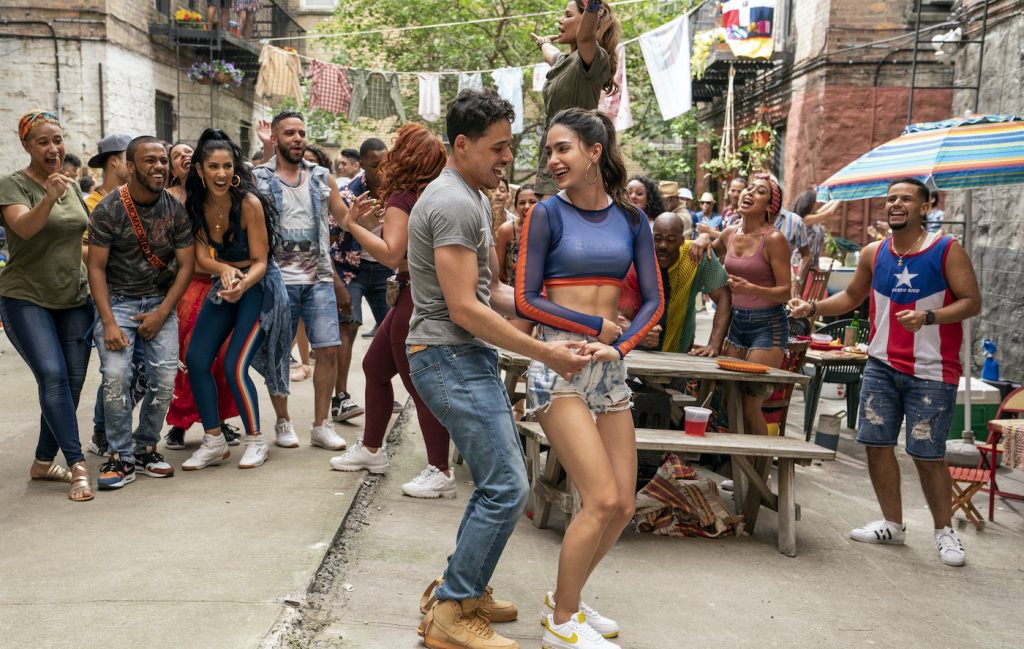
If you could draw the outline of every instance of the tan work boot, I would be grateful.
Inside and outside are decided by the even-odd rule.
[[[493,597],[493,587],[488,585],[479,601],[480,612],[492,623],[503,623],[515,621],[518,616],[518,610],[514,603],[504,600],[498,600]],[[426,616],[436,601],[434,593],[443,582],[443,577],[439,577],[429,584],[421,596],[420,605],[420,612]],[[419,634],[422,638],[426,622],[420,625]]]
[[[467,599],[462,601],[450,600],[436,602],[430,613],[424,636],[424,643],[428,649],[519,649],[520,645],[516,642],[497,634],[491,627],[487,619],[482,617],[478,599]]]

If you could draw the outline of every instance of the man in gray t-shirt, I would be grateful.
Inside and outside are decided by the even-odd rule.
[[[422,193],[410,215],[408,253],[414,309],[407,343],[412,381],[426,405],[446,428],[471,470],[475,487],[442,582],[435,591],[436,602],[422,624],[428,646],[475,647],[486,639],[489,647],[510,649],[519,645],[497,634],[480,620],[515,620],[517,612],[513,603],[492,599],[485,591],[500,555],[526,505],[529,489],[522,451],[508,399],[497,370],[497,353],[489,344],[530,356],[570,378],[591,360],[570,350],[573,344],[544,343],[520,332],[497,312],[514,316],[513,291],[498,281],[497,260],[490,231],[490,208],[480,189],[497,187],[504,168],[512,161],[511,137],[512,106],[493,91],[464,91],[447,106],[447,133],[453,150],[446,169]],[[486,617],[473,615],[479,609]]]

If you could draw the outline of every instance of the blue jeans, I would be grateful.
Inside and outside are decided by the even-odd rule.
[[[131,298],[111,295],[111,306],[116,323],[128,340],[128,346],[119,350],[107,350],[104,343],[104,327],[102,321],[96,324],[94,338],[100,361],[107,438],[110,452],[118,454],[122,460],[132,461],[135,454],[157,444],[164,419],[172,396],[178,361],[177,315],[173,310],[157,333],[151,340],[144,340],[137,330],[141,323],[130,318],[158,309],[164,297]],[[133,436],[132,429],[132,361],[137,345],[142,347],[145,360],[145,373],[148,386],[140,407],[139,423]]]
[[[857,442],[869,446],[896,447],[902,424],[906,421],[906,451],[912,457],[923,460],[936,460],[944,458],[947,438],[951,426],[957,393],[957,385],[918,378],[898,371],[878,360],[872,358],[867,361],[862,380],[858,426]]]
[[[332,282],[319,282],[315,284],[303,285],[286,285],[289,302],[291,321],[291,338],[294,339],[300,318],[304,321],[306,333],[312,349],[337,346],[341,344],[339,329],[337,303]]]
[[[93,320],[93,309],[91,302],[69,309],[48,309],[24,300],[0,297],[0,314],[6,333],[12,344],[29,366],[36,380],[41,411],[39,438],[35,454],[36,459],[45,462],[54,460],[58,450],[62,451],[69,467],[83,459],[76,413],[90,358],[90,349],[84,338]]]
[[[141,402],[146,392],[147,387],[145,371],[145,362],[144,351],[142,345],[136,345],[132,359],[131,390],[130,396],[132,408]],[[105,433],[106,428],[104,406],[103,387],[102,383],[98,385],[93,417],[93,433]],[[97,317],[96,322],[99,322]]]
[[[357,275],[348,285],[352,306],[351,316],[345,316],[345,321],[362,324],[364,320],[362,312],[362,297],[366,298],[376,323],[382,323],[389,309],[386,298],[387,288],[387,278],[395,273],[380,263],[362,260]]]
[[[466,460],[475,484],[457,534],[455,551],[450,555],[443,583],[436,593],[438,600],[461,600],[480,597],[489,582],[504,548],[527,504],[529,488],[523,451],[506,391],[497,371],[497,352],[474,344],[432,346],[408,354],[412,382],[432,413],[448,430],[454,443]]]

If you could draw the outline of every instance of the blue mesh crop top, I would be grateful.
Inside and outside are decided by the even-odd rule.
[[[661,274],[655,257],[652,233],[643,214],[637,220],[613,202],[602,210],[580,210],[558,194],[534,206],[524,223],[516,269],[515,300],[518,315],[543,325],[567,331],[595,336],[600,334],[603,320],[600,316],[585,314],[560,306],[541,295],[542,288],[551,286],[621,284],[631,265],[636,268],[642,303],[629,327],[613,345],[623,357],[659,322],[663,308]]]

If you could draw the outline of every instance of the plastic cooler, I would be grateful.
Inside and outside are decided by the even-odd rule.
[[[971,420],[969,430],[973,431],[978,442],[983,442],[987,436],[987,425],[990,420],[994,419],[1001,400],[1001,394],[998,388],[992,386],[978,379],[971,378]],[[948,439],[961,439],[965,424],[964,406],[965,378],[961,377],[958,389],[956,405]]]

